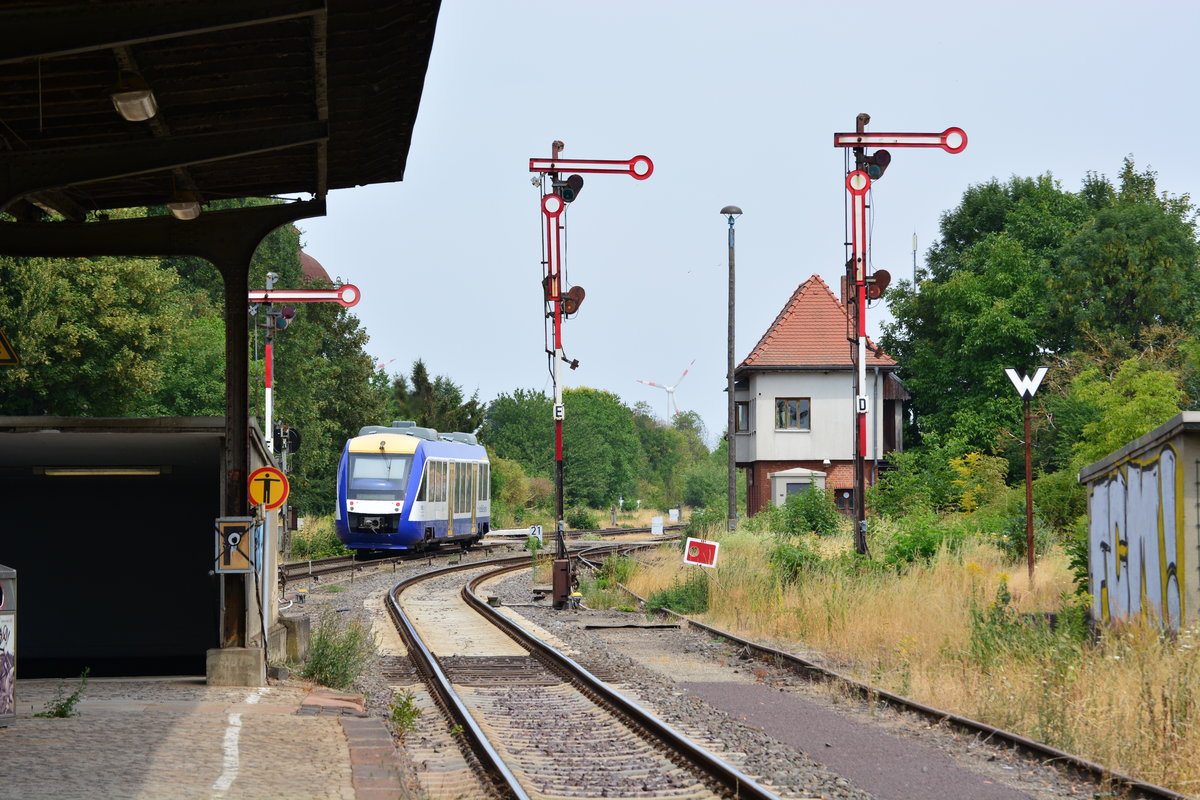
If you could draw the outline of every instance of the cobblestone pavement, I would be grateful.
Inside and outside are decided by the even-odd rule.
[[[170,679],[92,679],[77,709],[78,717],[41,719],[33,715],[55,700],[55,691],[61,684],[68,695],[75,688],[70,681],[29,680],[17,682],[18,717],[0,731],[0,799],[96,800],[184,800],[218,798],[232,800],[370,800],[398,795],[389,779],[387,755],[375,752],[380,745],[392,746],[380,721],[323,714],[296,714],[309,694],[303,687],[210,688],[200,679],[174,678]],[[385,736],[376,742],[375,727]]]

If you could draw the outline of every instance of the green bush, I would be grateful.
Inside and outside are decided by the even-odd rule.
[[[1001,582],[994,601],[985,608],[976,606],[971,609],[971,629],[966,652],[972,662],[987,671],[1009,660],[1027,661],[1042,660],[1060,665],[1075,663],[1090,635],[1086,614],[1086,604],[1077,596],[1063,595],[1058,613],[1053,615],[1053,625],[1049,616],[1020,614],[1011,605],[1012,598],[1005,582]]]
[[[333,612],[326,611],[321,616],[316,627],[311,632],[307,657],[300,675],[324,686],[336,689],[348,688],[359,677],[376,648],[374,637],[366,625],[355,619],[346,621]]]
[[[1073,526],[1080,515],[1086,514],[1086,487],[1078,481],[1077,472],[1070,469],[1066,469],[1040,476],[1033,482],[1033,490],[1035,510],[1052,528],[1069,536]]]
[[[996,509],[998,516],[998,525],[994,525],[991,531],[994,543],[1010,560],[1019,561],[1026,559],[1027,541],[1025,499],[1024,486],[1011,488],[1004,503]],[[1034,541],[1035,555],[1044,554],[1054,540],[1053,531],[1042,517],[1034,512]]]
[[[1073,577],[1076,594],[1085,596],[1090,594],[1089,555],[1089,520],[1086,513],[1077,518],[1071,528],[1066,548]]]
[[[944,440],[933,434],[926,434],[920,447],[889,454],[886,461],[887,465],[876,484],[868,489],[867,500],[869,508],[878,513],[894,517],[901,517],[923,510],[945,511],[956,507],[961,495],[961,488],[954,483],[961,478],[951,466],[951,461],[966,454],[964,443],[951,439]]]
[[[782,508],[782,533],[793,535],[808,533],[824,536],[836,534],[843,523],[844,518],[836,508],[832,492],[815,487],[789,496]]]
[[[647,606],[650,610],[667,608],[682,614],[695,614],[705,612],[708,608],[709,590],[708,577],[704,574],[702,566],[690,570],[682,580],[677,579],[668,587],[652,594],[647,600]]]
[[[684,470],[682,498],[684,503],[694,507],[720,505],[723,501],[727,506],[728,481],[727,467],[716,463],[709,458],[692,465]]]
[[[332,517],[327,517],[305,518],[305,524],[302,529],[291,532],[289,549],[286,557],[289,562],[348,555],[352,552],[343,545],[337,537]]]
[[[604,560],[600,568],[597,572],[596,579],[599,588],[605,589],[626,583],[636,570],[637,562],[629,556],[617,554],[609,554]]]
[[[61,681],[55,689],[54,698],[46,703],[42,711],[34,714],[35,717],[44,718],[69,718],[79,715],[75,708],[82,698],[88,684],[90,673],[90,667],[85,667],[80,676],[80,685],[75,691],[68,695]]]
[[[589,509],[582,507],[576,507],[569,510],[565,513],[564,520],[567,526],[575,530],[591,530],[598,529],[600,525],[597,515]]]
[[[769,557],[769,563],[777,578],[781,583],[788,584],[796,583],[803,572],[810,570],[822,562],[813,547],[810,535],[799,535],[780,539],[774,546]]]
[[[964,536],[964,529],[948,520],[944,520],[932,511],[920,511],[895,520],[897,530],[885,549],[883,561],[899,570],[913,563],[931,561],[944,545],[954,550],[960,545]]]
[[[686,529],[686,536],[697,538],[706,538],[714,532],[723,532],[727,524],[726,515],[727,511],[712,506],[695,510],[690,514]]]

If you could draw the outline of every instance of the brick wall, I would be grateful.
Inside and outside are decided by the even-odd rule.
[[[747,512],[751,516],[772,503],[769,474],[798,467],[826,473],[826,489],[852,489],[854,485],[854,469],[852,461],[836,461],[826,468],[821,461],[760,461],[752,463],[748,469]],[[870,458],[864,461],[867,482],[870,486],[874,463]]]

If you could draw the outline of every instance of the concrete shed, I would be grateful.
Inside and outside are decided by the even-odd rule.
[[[220,646],[220,579],[213,575],[216,553],[215,519],[221,515],[225,423],[222,418],[148,418],[0,417],[0,472],[5,502],[0,505],[0,562],[18,569],[21,595],[21,640],[17,655],[18,673],[22,678],[75,676],[86,666],[96,676],[152,674],[205,674],[207,652]],[[278,516],[270,514],[260,555],[267,599],[265,616],[252,580],[246,591],[250,645],[261,647],[264,626],[274,639],[278,626],[275,593]],[[250,429],[250,468],[272,464],[259,431]]]
[[[1200,476],[1200,411],[1185,411],[1119,450],[1079,471],[1079,481],[1087,486],[1089,583],[1095,617],[1105,621],[1126,619],[1144,612],[1164,621],[1171,628],[1200,623],[1200,493],[1196,490]]]

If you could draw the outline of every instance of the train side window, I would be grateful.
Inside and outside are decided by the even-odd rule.
[[[430,463],[427,459],[423,466],[420,484],[416,499],[418,502],[425,501],[427,497],[428,478],[430,469]]]
[[[490,494],[490,464],[484,463],[479,466],[480,472],[480,479],[478,497],[480,501],[488,501]]]

